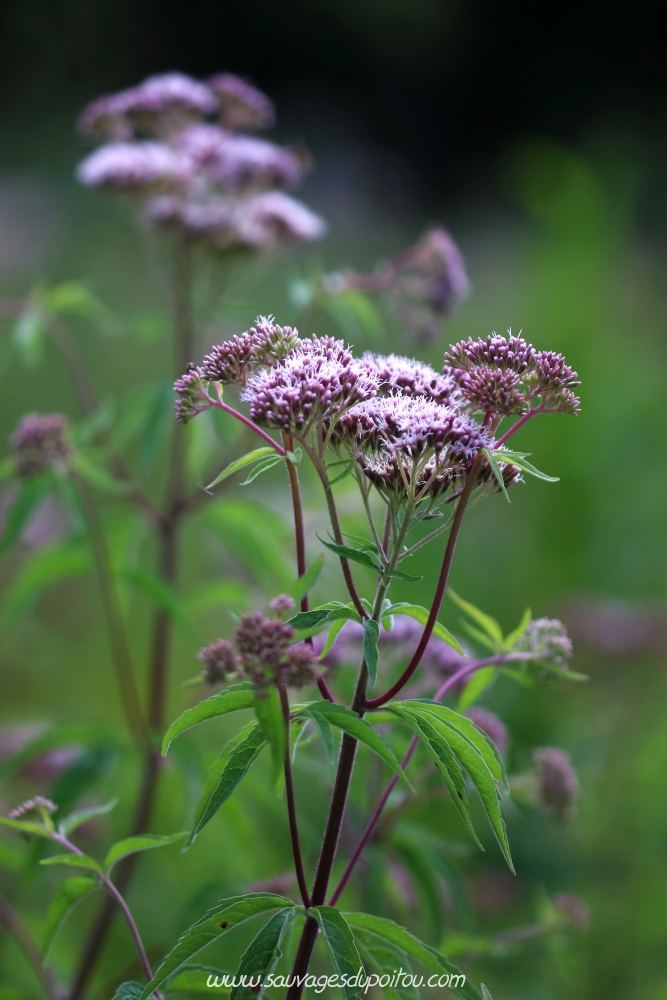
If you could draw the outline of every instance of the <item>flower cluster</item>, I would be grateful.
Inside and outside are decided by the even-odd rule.
[[[572,817],[579,786],[577,776],[570,762],[569,754],[563,750],[551,747],[541,747],[532,752],[536,773],[536,791],[537,801],[541,808],[555,819],[564,821]]]
[[[35,814],[41,818],[45,815],[50,815],[56,812],[58,807],[54,802],[41,796],[37,796],[26,801],[14,809],[8,814],[9,818],[15,820],[22,819]]]
[[[288,595],[281,595],[270,603],[277,616],[270,620],[259,612],[254,612],[241,618],[231,640],[218,639],[200,651],[198,657],[204,665],[203,677],[208,683],[213,684],[238,678],[248,679],[259,689],[275,684],[291,687],[303,687],[315,682],[319,673],[317,656],[311,645],[303,643],[292,644],[294,632],[290,625],[282,621],[282,614],[291,609],[295,604]]]
[[[156,227],[172,229],[184,238],[197,239],[216,249],[244,247],[264,250],[286,242],[301,242],[320,238],[326,229],[322,220],[303,205],[283,192],[298,185],[306,168],[303,155],[251,135],[239,134],[239,130],[265,128],[274,123],[273,105],[267,97],[251,85],[232,74],[220,74],[203,83],[179,73],[167,73],[149,78],[134,88],[100,98],[85,108],[78,123],[82,133],[105,143],[81,163],[76,174],[84,185],[139,196],[147,222]]]
[[[532,407],[544,412],[560,412],[577,414],[580,402],[572,390],[578,385],[577,374],[565,361],[563,356],[550,351],[537,351],[521,337],[513,336],[509,330],[507,339],[494,333],[484,339],[462,341],[452,346],[445,355],[446,370],[457,369],[462,373],[462,391],[472,409],[495,415],[506,416],[523,413]]]
[[[400,394],[412,397],[424,397],[445,405],[457,405],[462,401],[459,373],[453,369],[447,367],[441,375],[429,365],[418,360],[393,354],[386,356],[365,352],[361,360],[379,376],[383,393]]]
[[[392,665],[411,658],[423,632],[423,625],[408,616],[397,616],[390,630],[381,625],[378,642],[383,661]],[[464,658],[448,644],[436,636],[431,636],[421,661],[422,672],[427,676],[427,682],[432,690],[433,682],[440,684],[443,678],[448,677],[457,672],[465,662]],[[350,621],[345,624],[323,661],[331,667],[359,662],[363,648],[364,633],[363,626],[359,622]],[[324,637],[315,637],[315,647],[321,641],[323,646]]]
[[[68,422],[66,417],[60,414],[45,414],[33,413],[22,418],[10,441],[14,456],[15,466],[18,474],[23,477],[27,477],[38,474],[49,468],[62,466],[74,451],[67,439]]]
[[[210,404],[210,398],[208,394],[206,376],[202,368],[191,365],[183,376],[174,383],[174,389],[177,394],[175,409],[176,417],[181,423],[185,424]]]
[[[566,669],[568,660],[572,655],[573,649],[571,640],[563,623],[555,619],[542,618],[531,621],[516,643],[517,651],[528,652],[545,661],[562,669]]]

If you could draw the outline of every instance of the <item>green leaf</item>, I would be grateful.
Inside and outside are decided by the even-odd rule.
[[[109,310],[83,283],[76,281],[70,281],[58,285],[44,292],[42,298],[45,306],[55,313],[68,313],[82,316],[92,321],[101,321],[109,318]]]
[[[360,621],[360,615],[350,606],[336,603],[306,612],[300,612],[287,622],[302,638],[304,633],[313,634],[323,630],[329,622],[344,621],[350,620]]]
[[[26,834],[33,834],[48,839],[52,839],[52,833],[39,823],[31,821],[16,820],[5,817],[0,817],[0,824],[1,824]]]
[[[0,620],[2,630],[7,630],[14,626],[18,619],[28,611],[39,595],[53,583],[88,572],[92,567],[92,558],[87,546],[67,540],[63,543],[58,543],[36,550],[29,555],[11,584],[3,593],[3,605]]]
[[[487,688],[491,685],[498,675],[498,668],[491,666],[475,671],[468,681],[460,696],[457,706],[457,712],[462,713],[478,699]]]
[[[81,477],[93,487],[114,496],[125,496],[130,492],[131,486],[127,482],[117,479],[102,466],[96,463],[92,457],[84,452],[78,451],[72,457],[71,461],[74,468]]]
[[[504,481],[503,476],[497,461],[492,452],[487,447],[481,450],[488,462],[493,474],[497,481],[508,502],[511,503]]]
[[[425,608],[421,606],[404,603],[393,604],[383,613],[386,615],[403,615],[411,617],[416,620],[422,625],[426,625],[429,615],[429,611]],[[436,621],[432,634],[444,641],[462,655],[466,655],[456,639],[440,622]]]
[[[506,636],[504,640],[504,648],[506,652],[511,652],[514,648],[518,640],[526,630],[531,620],[531,608],[526,608],[517,627]]]
[[[206,946],[234,927],[261,913],[294,905],[289,899],[272,893],[255,893],[230,898],[222,901],[211,909],[182,934],[176,945],[163,960],[153,979],[144,989],[139,1000],[146,1000],[169,977]]]
[[[382,758],[389,766],[405,783],[412,790],[411,785],[391,747],[384,737],[367,722],[354,712],[345,706],[323,701],[310,704],[307,708],[309,716],[317,715],[322,716],[331,724],[336,726],[354,738],[362,742]]]
[[[121,984],[114,995],[113,1000],[139,1000],[144,989],[143,985],[135,981],[132,981]]]
[[[266,737],[261,726],[253,721],[245,726],[236,736],[227,743],[220,755],[211,767],[195,811],[194,824],[186,846],[190,847],[198,834],[236,789],[266,744]]]
[[[497,748],[487,735],[480,730],[471,720],[446,706],[428,699],[420,699],[413,702],[405,702],[404,705],[417,706],[435,715],[444,722],[457,728],[464,736],[480,753],[496,781],[506,781],[506,775],[503,760]]]
[[[322,713],[314,713],[307,710],[306,714],[311,720],[315,726],[320,736],[328,763],[333,764],[334,762],[335,748],[333,735],[330,723]]]
[[[257,718],[271,749],[272,761],[272,780],[275,785],[278,781],[284,769],[287,743],[287,735],[285,719],[282,710],[279,693],[275,687],[271,686],[264,689],[256,691],[254,705]]]
[[[46,866],[50,866],[62,864],[75,867],[80,867],[100,873],[102,873],[102,868],[96,860],[89,856],[82,854],[59,854],[40,860],[40,864]]]
[[[283,591],[293,582],[292,552],[293,548],[292,529],[288,528],[283,518],[278,514],[251,501],[229,496],[207,505],[204,516],[206,521],[231,552],[249,571],[255,580],[265,588],[278,593],[277,586]]]
[[[414,576],[395,569],[393,570],[388,570],[384,573],[385,577],[395,578],[407,582],[418,582],[422,580],[423,576]]]
[[[208,698],[182,713],[171,725],[165,735],[162,746],[162,755],[166,756],[170,744],[174,738],[186,730],[205,721],[233,712],[254,707],[254,686],[247,681],[233,686]]]
[[[450,987],[463,1000],[483,1000],[479,993],[460,970],[434,948],[422,942],[405,929],[390,920],[363,913],[344,913],[346,920],[353,932],[359,929],[371,933],[395,946],[411,957],[419,961],[434,973],[447,973],[450,977]]]
[[[44,941],[42,955],[42,965],[47,964],[51,949],[57,935],[65,920],[80,901],[101,885],[98,879],[82,876],[77,876],[67,880],[60,885],[56,895],[49,909],[44,930]]]
[[[171,844],[188,835],[187,831],[169,835],[160,835],[146,834],[127,838],[112,845],[108,852],[104,862],[105,872],[109,872],[113,866],[125,857],[131,854]]]
[[[335,478],[329,480],[329,485],[330,487],[347,478],[352,472],[356,464],[356,459],[352,458],[348,462],[344,463],[345,467],[342,472],[338,474]],[[333,463],[337,465],[338,463]]]
[[[284,460],[282,456],[274,453],[274,455],[263,460],[256,465],[254,469],[252,469],[245,480],[241,482],[242,486],[247,485],[254,481],[261,474]]]
[[[493,1000],[493,999],[485,984],[482,983],[481,986],[483,1000]]]
[[[106,814],[112,810],[118,802],[118,798],[114,798],[105,803],[98,806],[77,810],[66,817],[58,824],[58,829],[64,836],[68,836],[81,825],[96,817]]]
[[[412,977],[413,971],[407,956],[404,952],[389,942],[377,936],[359,928],[355,928],[355,940],[368,965],[376,971],[380,976],[389,976],[393,979],[395,973],[401,968],[407,977]],[[410,984],[406,986],[402,985],[404,981],[402,976],[395,986],[390,985],[383,988],[384,996],[389,1000],[419,1000],[420,995],[418,989]]]
[[[20,871],[24,865],[24,859],[22,855],[0,839],[0,866],[7,868],[13,871]]]
[[[341,630],[345,627],[346,621],[345,619],[340,619],[333,623],[329,629],[328,632],[326,641],[318,657],[319,660],[323,660],[326,656],[332,647]]]
[[[170,979],[167,988],[167,993],[180,992],[209,992],[214,986],[208,987],[208,980],[211,976],[221,979],[228,977],[231,982],[231,972],[213,967],[198,965],[186,965]],[[229,993],[229,987],[223,993]],[[218,991],[222,987],[215,987]]]
[[[351,540],[356,543],[357,548],[366,551],[374,553],[377,557],[378,553],[378,547],[374,542],[364,537],[344,530],[342,533],[344,537]]]
[[[559,482],[559,477],[551,477],[537,470],[532,464],[528,462],[524,454],[507,450],[508,449],[494,449],[494,454],[498,460],[502,461],[508,464],[512,464],[531,475],[548,482]]]
[[[364,631],[363,642],[363,652],[371,686],[375,686],[377,679],[379,656],[378,644],[379,634],[379,626],[377,622],[370,619],[363,619],[363,626]]]
[[[381,566],[370,555],[367,551],[362,550],[332,542],[325,541],[317,535],[319,541],[328,549],[341,557],[358,563],[372,569],[376,572],[381,574],[383,571]]]
[[[449,597],[474,621],[478,624],[483,631],[495,644],[498,650],[502,650],[503,634],[499,624],[495,619],[483,612],[472,604],[459,597],[450,587],[448,590]]]
[[[296,912],[296,908],[292,906],[284,909],[273,915],[267,924],[263,927],[250,944],[242,956],[236,975],[237,980],[246,976],[246,982],[256,984],[255,988],[241,985],[231,989],[230,1000],[253,1000],[256,996],[260,1000],[264,996],[266,979],[275,969],[282,956],[283,941]]]
[[[225,479],[236,472],[250,464],[257,462],[270,456],[275,457],[279,460],[281,456],[276,454],[276,449],[267,446],[259,448],[247,453],[240,458],[231,463],[210,483],[204,488],[208,491]]]
[[[298,605],[314,586],[318,578],[324,563],[324,555],[320,554],[305,574],[297,579],[287,591]]]
[[[159,608],[165,611],[169,616],[183,631],[189,637],[194,637],[194,630],[183,608],[183,603],[171,587],[167,584],[155,573],[145,568],[133,567],[125,567],[120,572],[121,577],[129,583],[137,590],[145,595]]]
[[[352,932],[340,910],[334,907],[321,905],[309,908],[308,914],[317,920],[339,976],[346,976],[348,980],[364,974],[360,956],[354,940]],[[352,986],[348,985],[340,988],[343,995],[350,1000],[359,994],[359,986]]]

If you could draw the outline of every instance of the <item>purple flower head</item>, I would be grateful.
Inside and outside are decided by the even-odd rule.
[[[294,350],[303,345],[299,337],[298,330],[289,326],[282,327],[276,323],[273,316],[258,316],[255,323],[248,333],[253,339],[253,359],[256,363],[269,365],[283,359]]]
[[[217,105],[216,97],[208,86],[182,73],[170,72],[149,77],[140,84],[117,95],[117,99],[127,118],[141,131],[151,135],[170,136],[178,133],[191,122],[213,112]]]
[[[149,199],[146,205],[144,214],[148,223],[158,228],[175,229],[192,240],[203,239],[215,245],[225,246],[234,237],[233,226],[233,207],[227,199],[214,197],[201,201],[191,200],[185,197],[172,195],[159,195]]]
[[[366,352],[362,357],[363,362],[376,371],[381,380],[383,392],[399,393],[407,396],[428,398],[445,405],[454,405],[462,399],[457,379],[449,371],[442,375],[438,374],[431,366],[417,360],[393,354],[386,356]]]
[[[574,415],[579,411],[580,401],[571,389],[581,384],[575,371],[566,363],[563,355],[550,351],[539,351],[535,357],[535,370],[529,373],[526,379],[526,383],[532,395],[540,396],[540,405],[548,409]]]
[[[24,802],[9,813],[9,819],[22,819],[28,816],[36,814],[41,817],[55,813],[59,807],[54,802],[41,796],[37,796]]]
[[[87,105],[83,110],[77,122],[77,127],[81,133],[100,141],[124,142],[132,138],[132,129],[126,118],[123,102],[118,94],[102,96]]]
[[[332,350],[314,337],[271,368],[256,373],[250,380],[242,398],[249,401],[252,418],[261,424],[282,429],[288,433],[303,437],[317,421],[327,421],[330,425],[347,409],[375,394],[379,383],[377,377],[353,361],[349,352],[343,351],[345,361],[325,356]]]
[[[239,655],[244,673],[257,687],[264,687],[276,681],[281,667],[286,663],[290,642],[294,634],[293,629],[279,619],[267,619],[258,611],[241,618],[234,633],[234,642]]]
[[[459,303],[469,295],[470,289],[463,258],[450,234],[442,227],[433,227],[413,247],[393,258],[389,265],[395,274],[393,289],[399,309],[407,325],[419,339],[431,341],[437,337],[443,319],[451,314]]]
[[[524,412],[527,406],[527,402],[519,387],[520,377],[514,370],[481,365],[472,369],[463,384],[463,394],[475,410],[506,415],[516,414]]]
[[[206,355],[202,363],[203,376],[210,381],[217,381],[223,384],[245,384],[254,358],[255,337],[252,330],[213,347],[210,353]]]
[[[35,413],[24,416],[10,440],[15,462],[16,472],[24,478],[41,473],[50,467],[62,466],[73,453],[73,449],[67,440],[68,421],[66,417],[60,414],[44,414]]]
[[[572,642],[563,623],[556,619],[541,618],[530,622],[525,631],[517,640],[516,649],[520,651],[534,653],[536,658],[544,659],[561,668],[567,669],[567,662],[573,652]]]
[[[382,652],[382,660],[393,666],[411,658],[422,636],[424,627],[412,618],[405,616],[395,616],[392,630],[380,626],[379,645]],[[465,662],[464,658],[445,642],[433,635],[428,643],[421,662],[420,673],[435,676],[430,678],[431,688],[434,682],[439,685],[444,677],[452,676]],[[346,624],[335,641],[331,649],[332,659],[337,664],[342,663],[353,664],[357,663],[362,653],[364,633],[363,628],[359,623],[350,621]]]
[[[536,787],[537,801],[541,808],[555,819],[563,821],[571,819],[579,786],[577,776],[570,762],[569,754],[560,748],[542,747],[533,751],[533,760],[536,771]]]
[[[202,122],[196,122],[189,125],[174,138],[172,145],[180,154],[191,162],[196,169],[206,167],[216,162],[227,139],[228,133],[216,125]]]
[[[239,239],[242,244],[259,249],[270,249],[283,243],[308,242],[322,238],[326,231],[326,225],[323,219],[311,211],[299,201],[279,191],[268,191],[241,200],[238,206],[235,223]]]
[[[159,142],[114,142],[103,146],[88,156],[77,168],[77,178],[83,185],[123,192],[140,192],[184,181],[187,174],[184,163],[171,148]]]
[[[520,375],[529,370],[534,369],[536,352],[523,338],[513,336],[509,330],[506,338],[493,333],[484,340],[480,338],[475,341],[470,338],[466,341],[461,341],[449,348],[445,355],[445,363],[453,367],[469,372],[480,366],[510,370]]]
[[[296,688],[304,687],[315,683],[320,672],[320,666],[317,659],[317,655],[313,647],[305,643],[297,643],[290,648],[284,662],[280,667],[279,678],[286,686]]]
[[[584,930],[590,925],[590,914],[589,909],[585,901],[576,895],[563,893],[555,895],[552,899],[552,904],[565,923],[569,924],[573,928],[577,930]]]
[[[183,424],[187,423],[211,402],[208,392],[208,388],[203,370],[198,367],[191,365],[186,373],[174,383],[174,389],[178,396],[175,405],[176,418]]]
[[[278,617],[282,617],[287,612],[291,611],[295,606],[295,600],[288,594],[280,594],[270,602],[270,608],[275,612]]]
[[[506,748],[507,742],[507,728],[500,718],[492,712],[480,707],[469,709],[466,713],[467,717],[473,722],[475,726],[483,732],[494,744],[500,753],[503,753]]]
[[[303,165],[298,156],[289,150],[262,139],[249,136],[221,132],[217,147],[214,151],[211,137],[207,166],[211,179],[226,191],[241,192],[263,191],[267,189],[284,188],[291,189],[299,183],[303,174]],[[203,140],[200,147],[203,152],[204,145]]]
[[[250,130],[268,128],[274,124],[275,114],[273,102],[262,92],[243,79],[231,73],[221,73],[210,78],[208,84],[217,97],[220,105],[220,115],[223,126],[231,130]]]
[[[197,655],[199,660],[204,664],[203,676],[206,682],[212,685],[233,679],[237,676],[240,664],[239,658],[234,645],[229,639],[218,639],[201,649]]]
[[[456,463],[466,462],[474,458],[478,451],[489,444],[488,437],[480,425],[467,416],[450,407],[443,406],[428,398],[393,395],[376,398],[355,408],[347,417],[351,423],[358,414],[362,419],[362,428],[372,419],[377,431],[375,440],[390,453],[398,452],[415,456],[431,452],[438,454],[446,449]]]

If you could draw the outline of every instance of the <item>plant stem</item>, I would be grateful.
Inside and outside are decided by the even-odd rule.
[[[403,688],[419,665],[436,623],[446,588],[460,530],[467,504],[477,479],[477,476],[484,457],[480,451],[468,474],[464,488],[456,508],[446,547],[439,579],[428,619],[416,650],[404,673],[384,694],[365,702],[365,708],[377,708],[389,701]]]
[[[326,471],[322,466],[320,462],[316,460],[310,448],[309,453],[313,461],[323,486],[329,515],[336,544],[345,545],[343,537],[333,494]],[[340,556],[340,563],[347,589],[355,608],[362,619],[369,617],[359,598],[352,575],[349,562],[344,556]]]
[[[495,444],[495,448],[500,448],[505,442],[512,435],[531,418],[538,413],[541,412],[539,408],[535,408],[528,411],[507,430]]]
[[[290,738],[290,710],[287,692],[284,686],[280,684],[279,691],[281,705],[286,727],[286,745],[284,765],[285,788],[291,839],[296,876],[302,900],[305,907],[309,908],[311,904],[304,870],[299,835],[291,761]]]
[[[43,987],[50,1000],[64,1000],[65,994],[51,970],[42,966],[40,950],[29,932],[9,902],[0,893],[0,922],[14,938]]]
[[[252,430],[261,437],[265,442],[271,446],[284,458],[285,450],[265,431],[242,413],[220,400],[212,401],[211,400],[211,407],[218,408],[227,413],[233,416]],[[205,406],[203,409],[209,408]]]

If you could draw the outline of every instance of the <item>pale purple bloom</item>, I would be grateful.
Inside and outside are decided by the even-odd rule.
[[[276,323],[273,316],[258,316],[253,327],[247,332],[253,339],[252,353],[254,361],[261,364],[271,364],[283,359],[294,350],[305,343],[299,337],[298,329],[287,326],[282,327]]]
[[[217,103],[215,96],[208,86],[184,74],[177,72],[170,72],[149,77],[140,84],[117,95],[118,100],[126,115],[141,125],[150,125],[152,117],[168,111],[177,110],[186,116],[183,120],[199,117],[212,113],[216,109]]]
[[[237,210],[235,224],[242,243],[259,248],[267,248],[282,242],[307,242],[322,238],[326,231],[326,225],[323,219],[314,213],[299,201],[279,191],[269,191],[243,199]]]
[[[520,389],[520,375],[511,369],[493,368],[481,365],[472,369],[462,384],[463,394],[476,410],[504,415],[519,414],[524,412],[527,407],[527,401]]]
[[[128,143],[120,142],[104,145],[88,156],[77,168],[77,179],[86,186],[105,188],[117,191],[140,191],[183,180],[186,176],[185,164],[172,149],[162,143],[148,141]]]
[[[173,228],[194,239],[201,238],[209,238],[216,245],[222,247],[228,244],[235,236],[233,228],[234,208],[228,199],[214,197],[199,201],[176,195],[159,195],[152,198],[147,202],[144,214],[147,221],[152,225],[163,228]]]
[[[212,685],[235,678],[240,666],[240,661],[234,645],[230,640],[221,638],[214,641],[199,651],[197,657],[204,665],[203,675],[206,682]]]
[[[392,259],[392,264],[396,270],[407,275],[412,274],[412,284],[406,284],[406,291],[425,302],[436,314],[445,316],[452,312],[456,305],[469,294],[470,288],[462,255],[452,237],[444,228],[436,226],[429,230],[413,247]]]
[[[563,750],[551,747],[541,747],[532,752],[536,771],[536,788],[538,804],[555,819],[564,821],[571,818],[579,787],[577,776],[570,762],[569,754]]]
[[[31,799],[26,801],[11,811],[8,815],[10,819],[19,820],[36,813],[40,816],[45,813],[50,814],[55,813],[59,807],[53,801],[38,795]]]
[[[276,145],[266,140],[250,136],[228,133],[220,144],[217,154],[211,158],[209,167],[212,178],[226,189],[235,191],[244,190],[259,190],[278,188],[294,188],[303,176],[303,167],[298,157],[288,149]]]
[[[221,120],[224,127],[233,130],[244,129],[253,130],[273,126],[275,119],[275,112],[273,103],[265,94],[243,79],[231,73],[221,73],[210,78],[208,84],[219,99]]]
[[[376,371],[383,384],[383,391],[398,392],[406,396],[430,398],[441,404],[453,405],[461,400],[461,393],[458,380],[450,369],[440,375],[431,366],[415,359],[392,354],[385,356],[366,351],[362,357],[363,362]]]
[[[193,163],[197,167],[207,166],[216,160],[220,153],[224,143],[228,137],[228,133],[216,125],[202,122],[196,122],[188,126],[175,137],[173,141],[174,148]]]
[[[10,441],[18,474],[25,477],[38,474],[53,466],[63,465],[74,450],[67,440],[68,421],[65,415],[32,413],[22,418]]]
[[[278,617],[282,617],[284,613],[294,609],[295,605],[295,600],[288,594],[284,593],[279,595],[270,602],[270,608],[275,612]]]
[[[204,357],[202,364],[203,375],[206,379],[224,384],[245,384],[251,363],[254,357],[254,351],[255,337],[254,332],[250,331],[213,347],[210,353]]]
[[[178,396],[175,405],[176,418],[184,425],[201,411],[202,406],[206,407],[210,402],[207,384],[203,370],[192,365],[185,374],[174,383],[174,390]]]
[[[518,651],[529,652],[540,658],[548,661],[558,667],[566,669],[568,659],[573,655],[573,647],[565,626],[561,621],[554,619],[543,618],[530,621],[525,631],[518,639],[515,647]]]
[[[535,368],[536,360],[536,353],[533,347],[522,338],[513,336],[509,330],[507,338],[493,333],[484,340],[479,338],[474,342],[471,337],[466,341],[461,341],[449,348],[445,355],[445,363],[452,366],[469,372],[476,367],[483,366],[505,370],[509,369],[520,375]]]
[[[385,629],[381,624],[379,636],[379,644],[384,662],[392,667],[412,657],[424,631],[424,626],[408,616],[395,616],[392,630]],[[443,678],[455,673],[465,664],[465,659],[449,645],[435,636],[431,636],[421,661],[420,668],[421,674],[435,674],[438,685]],[[343,627],[325,660],[335,666],[340,664],[357,665],[361,658],[363,645],[363,627],[358,622],[350,621]],[[321,637],[315,637],[316,648],[318,641]]]
[[[80,132],[101,141],[126,141],[132,138],[132,129],[125,116],[125,111],[121,95],[112,94],[103,96],[93,101],[86,106],[79,117],[77,125]]]
[[[552,899],[552,903],[555,908],[563,919],[574,928],[578,930],[584,930],[590,925],[590,914],[589,909],[585,901],[576,895],[567,893],[556,894]]]

